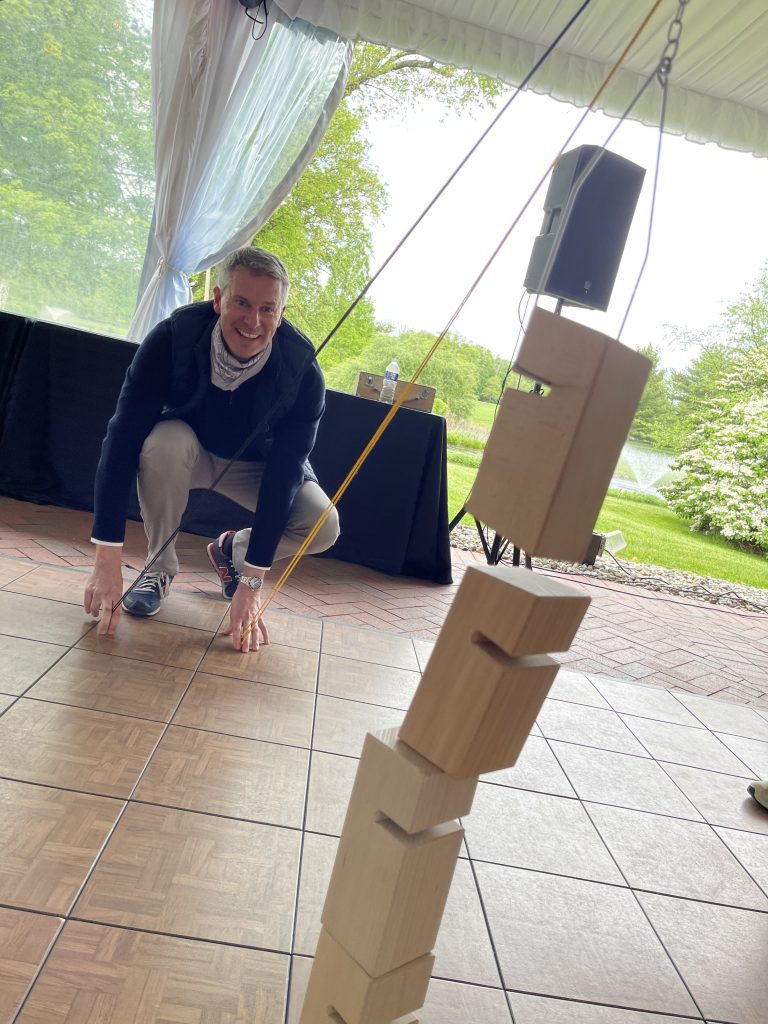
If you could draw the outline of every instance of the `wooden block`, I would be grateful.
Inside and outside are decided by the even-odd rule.
[[[413,834],[468,814],[471,808],[478,780],[474,778],[458,779],[451,777],[399,739],[397,727],[366,735],[350,802],[350,808],[361,805],[372,808],[371,819],[378,813],[390,819],[405,832]],[[352,814],[350,824],[355,820]]]
[[[379,977],[372,977],[322,928],[300,1019],[300,1024],[332,1024],[337,1017],[345,1024],[390,1024],[424,1004],[435,958],[430,953]]]
[[[435,389],[417,383],[412,385],[404,403],[403,407],[422,411],[431,412],[436,394]],[[356,396],[379,401],[383,380],[383,375],[359,371],[356,389]],[[409,383],[403,380],[398,380],[395,389],[395,400],[398,400]]]
[[[559,668],[558,663],[544,655],[511,658],[489,641],[474,642],[460,667],[440,679],[434,672],[422,680],[401,728],[401,736],[424,756],[450,774],[457,777],[473,776],[510,767],[516,763]]]
[[[519,567],[472,565],[467,568],[423,675],[427,678],[436,668],[442,677],[450,673],[468,650],[475,636],[489,640],[510,656],[540,654],[568,650],[590,603],[590,598],[570,585]]]
[[[323,926],[371,976],[378,977],[433,950],[464,832],[457,822],[442,822],[415,832],[406,831],[382,813],[382,791],[390,796],[413,770],[413,757],[404,752],[405,743],[391,748],[369,736],[364,747],[322,913]],[[390,771],[382,781],[378,774],[383,761],[404,760],[407,769],[400,776]],[[458,780],[445,779],[447,788]]]
[[[652,365],[647,358],[601,333],[537,307],[531,318],[515,369],[551,386],[546,396],[511,390],[505,392],[465,509],[531,555],[581,562],[588,550],[593,529]]]
[[[540,654],[568,648],[589,605],[589,598],[567,585],[523,569],[500,566],[468,566],[399,734],[401,740],[447,773],[457,777],[472,776],[514,765],[557,672],[557,663]]]

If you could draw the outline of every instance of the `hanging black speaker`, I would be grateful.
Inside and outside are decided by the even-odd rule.
[[[524,284],[528,292],[556,297],[567,304],[605,311],[608,306],[646,169],[601,147],[584,145],[561,155],[552,173],[544,204],[545,216],[541,231],[534,243]]]

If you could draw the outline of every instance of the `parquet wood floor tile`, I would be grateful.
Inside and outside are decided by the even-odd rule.
[[[91,627],[93,620],[86,616],[82,608],[56,601],[12,593],[4,590],[0,592],[0,629],[6,635],[70,646],[76,643]]]
[[[269,609],[266,619],[269,630],[271,642],[283,646],[319,652],[321,644],[322,628],[322,619],[312,619],[290,613],[277,611]]]
[[[164,622],[215,632],[228,612],[228,605],[224,600],[197,593],[185,593],[172,587],[168,599],[164,601],[158,614],[154,617],[155,621]]]
[[[67,647],[14,637],[0,635],[0,691],[15,694],[21,694],[67,651]]]
[[[356,757],[347,757],[314,750],[312,754],[307,803],[306,829],[310,831],[340,836],[359,761]]]
[[[0,903],[24,909],[66,915],[76,895],[123,806],[122,801],[0,779]]]
[[[219,636],[203,660],[199,670],[204,672],[314,692],[316,685],[319,655],[315,651],[281,646],[272,642],[256,651],[242,654],[233,651],[230,638]]]
[[[175,724],[254,739],[305,747],[309,746],[311,736],[314,696],[299,690],[201,673],[197,673],[173,720]]]
[[[284,955],[74,922],[67,924],[26,1003],[17,1024],[123,1024],[282,1024],[289,957]]]
[[[413,643],[410,638],[397,636],[347,624],[325,621],[323,631],[322,653],[411,670],[418,671],[419,666]]]
[[[180,727],[172,726],[162,739],[136,791],[135,799],[168,806],[224,815],[292,827],[301,827],[307,777],[309,753],[304,749]]]
[[[366,732],[400,726],[405,715],[402,711],[386,707],[319,695],[317,701],[313,749],[359,758]]]
[[[421,677],[419,672],[400,669],[325,654],[321,656],[318,690],[322,694],[385,706],[407,711]]]
[[[168,722],[192,676],[191,670],[151,664],[127,658],[120,658],[85,650],[76,649],[69,652],[26,693],[26,697],[130,716]]]
[[[132,803],[121,819],[74,910],[74,918],[192,937],[284,951],[289,950],[301,835],[299,831]]]
[[[20,698],[0,719],[0,776],[107,796],[126,797],[130,792],[162,732],[163,725],[153,722]]]
[[[120,619],[117,632],[113,637],[99,637],[94,629],[77,646],[82,649],[115,656],[193,670],[197,668],[212,638],[212,632],[149,619],[140,619],[123,613]]]
[[[12,1020],[25,993],[61,924],[58,918],[0,908],[0,1020],[5,1024]]]
[[[3,589],[7,592],[55,600],[65,603],[82,606],[84,586],[88,578],[88,573],[74,569],[41,565],[33,568],[28,572],[5,585]]]
[[[35,568],[34,563],[26,560],[2,557],[0,560],[0,587],[18,579]]]

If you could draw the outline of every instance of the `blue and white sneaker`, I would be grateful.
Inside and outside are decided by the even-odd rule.
[[[163,572],[150,572],[143,576],[138,583],[124,598],[122,604],[125,611],[135,616],[148,617],[158,614],[162,602],[168,595],[173,577]]]
[[[218,539],[210,543],[207,547],[208,556],[221,581],[222,595],[226,600],[231,601],[237,589],[239,581],[239,575],[232,561],[232,548],[235,531],[229,530],[220,535]]]

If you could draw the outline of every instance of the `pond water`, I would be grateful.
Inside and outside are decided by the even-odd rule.
[[[675,456],[662,451],[658,451],[629,440],[624,447],[611,483],[611,487],[660,496],[660,488],[670,482],[674,475],[670,469]]]

